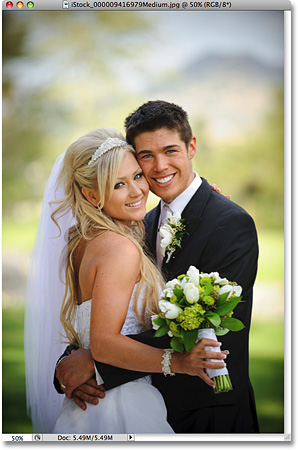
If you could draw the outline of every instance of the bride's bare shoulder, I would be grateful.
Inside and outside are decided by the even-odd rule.
[[[133,242],[127,237],[115,232],[111,231],[106,231],[98,236],[88,243],[87,247],[88,247],[87,251],[95,254],[99,254],[102,256],[120,257],[125,256],[127,260],[127,258],[139,257],[139,252],[137,248]]]

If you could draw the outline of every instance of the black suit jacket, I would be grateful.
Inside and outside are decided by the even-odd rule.
[[[183,211],[182,216],[185,220],[186,230],[182,243],[182,248],[175,251],[167,264],[164,259],[162,269],[166,279],[170,280],[187,271],[190,265],[194,265],[201,271],[207,272],[218,271],[221,277],[226,277],[231,281],[236,281],[243,289],[243,303],[238,304],[233,315],[245,324],[245,329],[236,333],[230,332],[226,335],[219,338],[222,343],[222,349],[227,349],[231,352],[227,359],[227,365],[233,386],[233,390],[227,393],[216,395],[209,386],[199,378],[186,375],[177,375],[173,377],[166,377],[162,374],[153,374],[153,383],[161,392],[165,400],[169,412],[178,409],[186,411],[217,405],[232,405],[236,415],[243,408],[249,408],[257,432],[257,425],[253,392],[249,378],[248,355],[248,341],[252,307],[252,293],[257,270],[258,250],[257,234],[253,220],[245,210],[222,195],[215,192],[203,178],[202,184]],[[96,362],[97,367],[103,378],[107,389],[139,377],[144,374],[113,368]],[[148,213],[145,218],[146,238],[147,247],[156,258],[156,237],[160,208],[160,204]],[[148,332],[144,334],[145,343],[163,348],[169,347],[169,340],[165,338],[153,338],[153,332]],[[136,338],[144,342],[143,335]]]

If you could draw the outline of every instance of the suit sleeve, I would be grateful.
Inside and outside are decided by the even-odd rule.
[[[233,281],[242,286],[243,290],[242,294],[243,298],[243,302],[238,305],[235,311],[235,316],[244,322],[245,326],[249,328],[251,312],[252,289],[255,281],[257,271],[258,247],[257,235],[254,223],[251,217],[246,213],[236,213],[217,227],[210,237],[204,251],[205,267],[207,271],[218,271],[221,277],[225,277],[231,281]]]
[[[95,362],[96,367],[104,382],[105,389],[108,390],[121,385],[128,382],[141,378],[150,374],[147,372],[143,372],[133,371],[112,366],[96,361]],[[137,335],[129,335],[129,337],[139,342],[141,342],[152,347],[161,348],[170,348],[169,339],[167,336],[160,338],[155,338],[153,330],[149,330],[144,332]]]

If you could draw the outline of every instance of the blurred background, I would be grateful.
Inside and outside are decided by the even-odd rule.
[[[32,429],[26,410],[23,346],[23,326],[27,271],[40,212],[43,193],[53,162],[76,138],[97,127],[111,127],[124,131],[123,123],[126,116],[147,100],[163,99],[180,105],[187,111],[198,145],[194,166],[198,173],[219,186],[224,194],[245,208],[254,218],[258,232],[260,249],[259,267],[255,290],[250,342],[250,374],[255,393],[261,433],[284,433],[284,361],[283,357],[284,295],[283,166],[284,162],[283,133],[283,26],[283,12],[275,11],[194,12],[186,11],[128,11],[96,12],[4,11],[3,16],[3,174],[3,339],[3,433],[30,433]],[[151,195],[148,210],[157,203],[157,198]]]

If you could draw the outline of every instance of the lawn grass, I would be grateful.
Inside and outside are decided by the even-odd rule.
[[[259,260],[257,277],[257,281],[264,282],[284,282],[284,239],[282,230],[266,230],[258,233],[259,247]]]
[[[31,421],[26,412],[25,366],[24,361],[23,341],[24,325],[24,307],[15,307],[13,308],[4,308],[2,312],[2,433],[32,433],[32,428]]]
[[[255,393],[258,414],[261,433],[283,433],[283,325],[282,321],[272,322],[254,321],[251,328],[250,349],[250,374]],[[2,355],[3,363],[2,381],[3,385],[3,422],[2,427],[3,433],[31,433],[32,429],[30,420],[26,413],[25,374],[23,347],[23,329],[24,311],[22,307],[4,308],[2,313],[3,327],[3,351]]]
[[[250,378],[254,389],[260,428],[261,433],[284,433],[284,325],[282,321],[253,321],[250,332]]]

